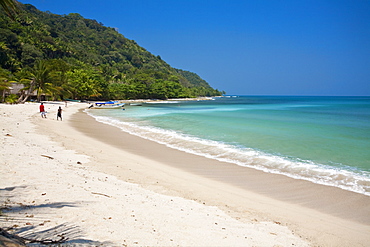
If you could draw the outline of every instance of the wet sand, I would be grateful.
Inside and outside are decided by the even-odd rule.
[[[149,161],[134,167],[117,166],[113,165],[97,168],[102,171],[113,174],[124,180],[128,180],[154,188],[161,187],[160,191],[203,202],[208,205],[214,205],[228,211],[230,215],[239,219],[255,217],[259,220],[269,220],[284,223],[293,228],[298,233],[316,243],[325,245],[351,243],[367,244],[370,240],[370,197],[360,194],[333,187],[320,185],[306,181],[294,179],[281,175],[272,174],[210,159],[172,149],[160,144],[122,132],[118,128],[97,122],[85,113],[79,112],[71,120],[71,125],[77,130],[99,142],[103,142],[120,150],[140,157],[144,157]],[[127,169],[136,170],[134,175],[127,173]],[[150,161],[156,161],[155,166]],[[145,181],[140,177],[146,177]]]

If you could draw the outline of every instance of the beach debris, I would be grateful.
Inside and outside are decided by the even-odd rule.
[[[11,136],[13,135],[9,134],[4,135],[6,136],[13,137]]]
[[[16,203],[22,208],[30,208],[30,206],[22,203]]]
[[[81,165],[82,163],[78,161],[77,160],[77,164]]]
[[[53,157],[46,155],[40,155],[42,156],[50,159],[55,159]]]
[[[52,221],[49,220],[47,220],[39,224],[39,226],[44,226],[46,222],[47,223]]]
[[[110,198],[112,197],[110,196],[105,194],[94,192],[90,192],[93,194],[104,196]]]

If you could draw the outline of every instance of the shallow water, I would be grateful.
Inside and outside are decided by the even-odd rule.
[[[253,168],[328,185],[340,187],[344,189],[370,195],[370,97],[307,97],[263,96],[235,96],[231,97],[214,98],[208,101],[178,101],[156,102],[139,106],[127,106],[125,111],[117,109],[107,110],[88,110],[89,114],[95,117],[98,121],[116,126],[129,133],[164,144],[170,147],[211,158]]]

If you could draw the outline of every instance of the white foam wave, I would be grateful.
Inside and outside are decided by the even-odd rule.
[[[145,104],[173,104],[180,103],[180,101],[147,101],[149,102],[145,102]]]
[[[126,132],[137,136],[163,144],[171,148],[221,161],[261,170],[266,172],[285,175],[297,179],[304,179],[316,183],[325,185],[338,187],[347,190],[352,191],[370,196],[370,173],[366,172],[359,172],[346,170],[313,163],[309,161],[295,160],[265,153],[254,149],[242,147],[238,147],[220,142],[202,139],[173,131],[147,126],[143,126],[130,122],[123,122],[113,118],[96,116],[90,114],[98,121],[104,123],[117,127]]]

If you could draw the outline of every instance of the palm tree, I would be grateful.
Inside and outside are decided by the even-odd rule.
[[[72,96],[73,94],[73,87],[69,84],[70,79],[68,76],[68,74],[64,72],[59,71],[57,72],[56,73],[56,79],[54,85],[56,89],[56,92],[63,98],[68,98]]]
[[[0,76],[0,92],[2,92],[2,102],[5,102],[5,95],[6,91],[10,89],[10,84],[7,78],[3,77]]]
[[[51,94],[51,95],[55,93],[55,88],[53,85],[53,79],[51,71],[49,67],[47,66],[46,61],[40,60],[41,61],[37,61],[31,71],[32,80],[34,84],[34,90],[37,90],[37,98],[39,102],[41,99],[41,95],[44,94]]]
[[[5,102],[5,96],[7,91],[11,89],[11,83],[14,81],[11,81],[11,77],[9,73],[5,70],[0,68],[0,92],[2,92],[1,102]]]
[[[0,0],[0,4],[1,6],[4,10],[9,16],[14,17],[14,16],[18,11],[18,2],[15,0]]]
[[[55,95],[57,88],[53,84],[54,77],[53,76],[52,71],[47,65],[45,60],[40,60],[35,63],[34,67],[27,71],[25,75],[22,75],[22,79],[19,81],[25,86],[22,90],[22,94],[17,103],[24,103],[35,90],[37,93],[37,100],[40,101],[41,99],[41,95],[46,94],[51,95]]]
[[[18,103],[23,103],[27,101],[29,97],[33,92],[37,92],[37,100],[40,101],[43,94],[51,96],[53,100],[58,100],[59,98],[70,97],[73,93],[73,88],[70,84],[70,77],[69,79],[68,74],[61,71],[55,71],[48,60],[37,60],[32,69],[25,69],[19,73],[18,77],[22,78],[19,82],[24,85]]]

